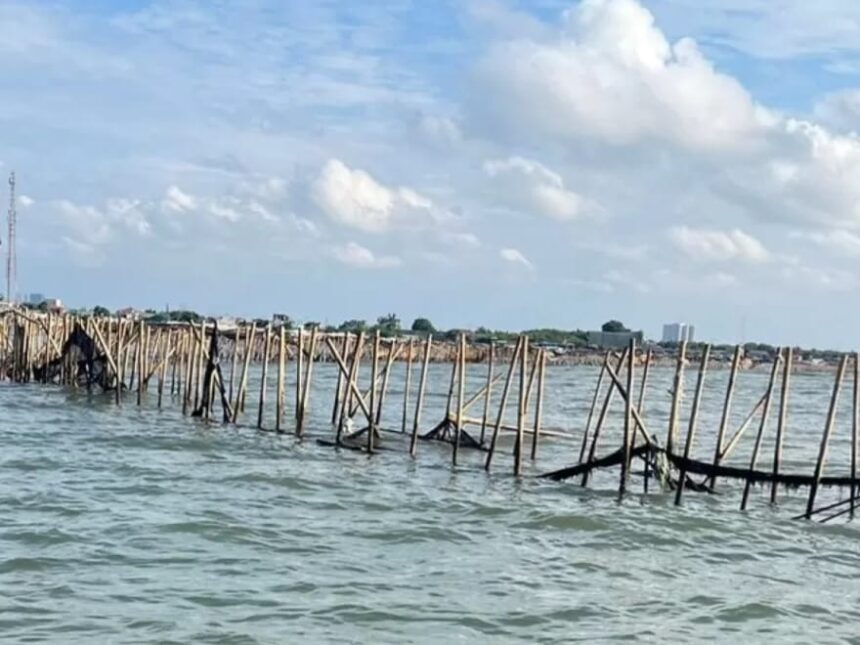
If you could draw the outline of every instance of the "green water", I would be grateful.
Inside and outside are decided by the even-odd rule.
[[[480,453],[464,450],[460,467],[452,471],[449,446],[421,443],[417,460],[410,459],[400,436],[385,439],[390,450],[372,456],[317,445],[315,437],[329,437],[331,368],[319,366],[308,440],[185,419],[174,404],[159,412],[152,401],[138,409],[131,396],[119,410],[108,397],[39,386],[0,386],[0,634],[1,642],[112,643],[511,643],[592,641],[689,642],[857,642],[859,612],[854,585],[860,569],[859,529],[852,524],[824,525],[790,520],[803,506],[806,491],[782,492],[779,507],[767,504],[767,490],[755,490],[747,513],[738,512],[739,487],[726,483],[720,495],[689,494],[677,509],[668,493],[643,494],[635,477],[627,500],[616,502],[617,470],[597,475],[593,489],[538,480],[532,474],[572,462],[594,381],[593,368],[549,368],[545,425],[574,432],[574,441],[544,441],[537,464],[528,463],[523,480],[512,478],[508,442],[488,477]],[[808,472],[820,437],[832,375],[796,377],[785,469]],[[715,374],[706,395],[697,454],[710,455],[725,375]],[[664,433],[669,373],[655,373],[646,418]],[[425,425],[440,418],[448,372],[434,367]],[[828,472],[844,472],[849,424],[842,409]],[[762,392],[763,375],[743,375],[735,424]],[[403,385],[393,383],[385,425],[399,428]],[[618,417],[614,415],[603,451],[617,447]],[[749,459],[751,436],[738,452],[738,464]],[[771,443],[766,440],[762,463],[767,467]],[[471,389],[483,378],[476,367]]]

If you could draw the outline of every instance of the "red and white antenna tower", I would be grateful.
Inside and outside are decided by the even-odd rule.
[[[10,202],[8,216],[7,253],[6,280],[6,292],[7,302],[13,303],[16,286],[17,262],[15,248],[16,226],[17,215],[16,210],[16,182],[14,170],[10,175],[9,179],[10,193]]]

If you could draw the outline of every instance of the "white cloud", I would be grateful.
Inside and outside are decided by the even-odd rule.
[[[502,248],[500,251],[500,257],[507,262],[521,266],[533,272],[535,269],[534,265],[518,250],[514,248]]]
[[[311,195],[316,204],[333,220],[341,224],[371,233],[380,233],[391,229],[395,224],[412,225],[443,219],[445,214],[438,210],[430,199],[407,187],[392,189],[381,184],[365,171],[351,168],[338,159],[330,159],[323,167],[320,174],[312,184]]]
[[[806,239],[821,247],[844,256],[852,257],[856,257],[860,256],[860,235],[848,231],[835,229],[837,230],[817,231],[805,233],[795,233],[793,237]]]
[[[27,195],[20,195],[18,198],[18,204],[24,208],[29,208],[35,204],[35,200]]]
[[[370,250],[354,242],[350,242],[344,245],[332,247],[331,251],[333,256],[338,262],[355,268],[364,269],[379,269],[396,267],[401,265],[401,259],[395,256],[386,256],[378,257]]]
[[[174,185],[169,187],[163,200],[162,205],[165,210],[171,211],[179,213],[195,210],[197,207],[197,202],[194,197],[184,192],[178,187]]]
[[[860,131],[860,89],[852,88],[831,93],[818,100],[814,107],[814,115],[821,122],[843,131]]]
[[[595,210],[594,206],[585,199],[567,188],[562,177],[539,162],[515,156],[504,159],[489,160],[484,163],[484,173],[494,180],[498,195],[505,196],[512,207],[530,212],[535,211],[542,215],[562,221],[575,219]]]
[[[459,125],[452,119],[448,117],[431,115],[423,115],[418,124],[418,130],[424,140],[429,144],[435,147],[444,148],[449,148],[461,143],[463,136]]]
[[[692,259],[706,261],[724,261],[737,260],[747,262],[759,263],[768,261],[771,256],[767,249],[755,238],[738,229],[723,231],[704,229],[696,229],[684,226],[671,228],[669,232],[670,239],[675,246]]]
[[[685,148],[704,150],[746,149],[758,141],[773,117],[754,102],[746,90],[733,78],[719,72],[702,55],[693,39],[683,39],[671,45],[655,25],[652,14],[634,0],[585,0],[566,13],[566,23],[560,37],[553,39],[508,41],[493,48],[480,65],[479,78],[492,98],[482,94],[482,103],[499,121],[519,132],[540,133],[553,139],[570,142],[593,138],[616,146],[659,140]]]

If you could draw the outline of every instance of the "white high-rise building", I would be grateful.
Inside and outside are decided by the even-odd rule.
[[[695,336],[695,326],[685,323],[671,323],[663,325],[662,341],[672,343],[680,343],[681,341],[694,342]]]

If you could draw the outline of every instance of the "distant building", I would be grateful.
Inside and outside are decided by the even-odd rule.
[[[117,317],[119,318],[136,320],[141,318],[142,312],[132,307],[129,307],[118,310],[116,313]]]
[[[46,299],[43,293],[29,293],[26,302],[31,305],[37,306],[43,303]]]
[[[587,334],[589,344],[605,349],[613,349],[624,348],[628,346],[631,338],[640,346],[643,342],[643,332],[639,331],[635,332],[631,331],[613,332],[597,331],[589,331]]]
[[[695,338],[695,327],[687,323],[670,323],[663,326],[662,342],[675,343],[680,343],[681,341],[694,342]]]

